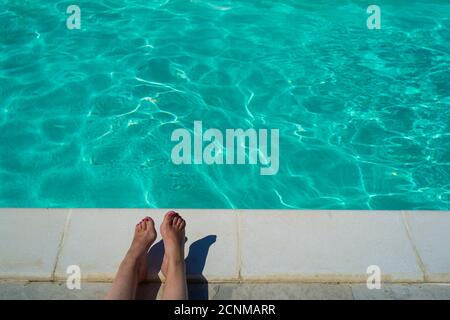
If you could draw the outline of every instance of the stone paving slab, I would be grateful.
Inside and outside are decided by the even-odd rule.
[[[367,268],[373,264],[380,268],[382,280],[395,282],[417,282],[423,280],[423,275],[404,226],[401,214],[397,212],[344,212],[328,211],[300,213],[296,211],[286,211],[282,213],[274,212],[265,212],[241,215],[241,245],[242,265],[241,276],[245,280],[293,279],[312,282],[347,281],[365,282],[367,278]]]
[[[40,209],[35,210],[29,209],[0,209],[0,279],[10,278],[15,279],[38,280],[47,280],[52,278],[53,273],[66,223],[67,217],[70,211],[57,209],[52,210]]]
[[[406,220],[411,236],[411,240],[415,247],[423,265],[426,281],[433,282],[450,282],[450,212],[446,213],[429,211],[413,212],[410,211],[406,213]]]
[[[191,300],[202,300],[206,299],[215,300],[240,300],[244,299],[251,300],[261,299],[268,300],[280,299],[285,300],[293,299],[300,300],[322,300],[326,299],[339,300],[353,300],[370,299],[397,300],[416,299],[431,300],[435,299],[450,300],[450,284],[386,284],[379,290],[368,290],[364,284],[334,284],[312,283],[286,284],[280,283],[260,284],[247,284],[215,283],[213,284],[194,284],[189,286]],[[0,300],[13,299],[21,300],[34,299],[69,300],[92,299],[103,299],[111,283],[83,283],[81,290],[67,290],[65,283],[23,282],[0,281]],[[141,286],[139,299],[152,299],[159,298],[164,287],[159,284],[148,284]]]
[[[166,210],[144,210],[117,209],[113,210],[73,210],[56,269],[56,279],[65,279],[67,275],[66,271],[69,266],[74,265],[79,266],[82,272],[83,279],[94,281],[112,280],[123,257],[130,245],[136,223],[147,215],[153,217],[158,233],[158,237],[148,256],[151,270],[148,278],[152,280],[157,279],[163,256],[163,246],[159,232],[159,228]],[[182,210],[183,217],[189,222],[186,231],[186,261],[189,278],[200,279],[204,277],[217,281],[222,280],[238,280],[237,216],[217,209],[207,214],[198,214],[191,210]]]

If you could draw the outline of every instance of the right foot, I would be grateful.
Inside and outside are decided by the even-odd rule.
[[[179,214],[173,211],[169,211],[165,216],[162,225],[161,223],[160,231],[163,239],[165,252],[162,265],[161,270],[164,276],[167,277],[168,269],[171,264],[175,264],[184,263],[184,253],[185,231],[186,222]]]

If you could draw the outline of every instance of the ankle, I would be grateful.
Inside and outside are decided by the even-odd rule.
[[[130,248],[127,253],[125,257],[125,261],[126,260],[130,262],[133,262],[138,263],[136,262],[140,259],[141,255],[139,251],[132,248]]]
[[[168,257],[167,261],[167,265],[168,267],[173,266],[183,266],[185,265],[185,261],[183,256],[182,258],[181,254],[180,256],[176,256]]]

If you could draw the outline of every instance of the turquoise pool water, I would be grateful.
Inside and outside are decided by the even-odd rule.
[[[366,28],[367,1],[268,1],[137,0],[115,1],[0,1],[0,207],[132,207],[364,209],[450,209],[450,1],[376,1],[381,9],[381,30],[370,30]],[[170,156],[172,147],[171,134],[177,127],[192,129],[194,120],[200,120],[207,128],[276,128],[280,134],[280,165],[278,175],[261,176],[258,165],[173,165]],[[76,3],[81,9],[81,30],[68,30],[66,26],[66,7]]]

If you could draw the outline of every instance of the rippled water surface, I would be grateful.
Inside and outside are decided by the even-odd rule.
[[[450,209],[450,1],[376,1],[382,12],[381,30],[367,30],[367,1],[282,1],[262,0],[228,1],[198,0],[0,1],[0,207],[138,207],[372,209]],[[194,120],[201,120],[206,128],[277,128],[280,132],[280,169],[276,176],[260,176],[259,166],[243,165],[203,165],[177,166],[171,163],[170,154],[173,144],[169,138],[174,129],[184,127],[192,130]],[[81,9],[81,30],[67,30],[66,25],[66,7],[77,3]]]

